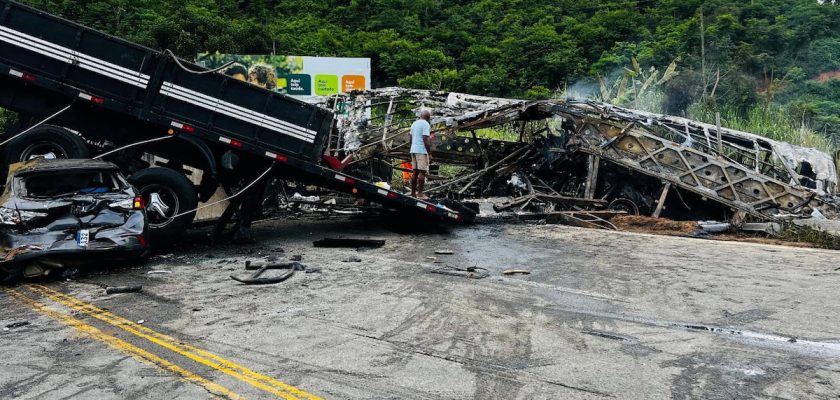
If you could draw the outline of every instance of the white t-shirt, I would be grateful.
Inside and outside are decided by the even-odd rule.
[[[411,127],[411,142],[410,153],[417,154],[426,154],[428,153],[423,140],[423,136],[430,136],[430,126],[429,122],[423,119],[419,119],[413,123]]]

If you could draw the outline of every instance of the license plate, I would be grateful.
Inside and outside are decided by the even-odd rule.
[[[81,230],[77,232],[76,239],[78,245],[83,247],[88,245],[88,244],[90,237],[90,231],[88,230]]]

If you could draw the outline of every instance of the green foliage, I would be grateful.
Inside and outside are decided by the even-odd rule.
[[[739,115],[747,115],[752,108],[772,103],[789,104],[798,110],[806,110],[807,120],[820,124],[814,128],[840,137],[836,96],[827,92],[831,85],[814,79],[840,69],[840,4],[820,4],[815,0],[756,0],[736,2],[728,0],[600,0],[587,2],[568,0],[323,0],[21,0],[38,8],[157,49],[167,48],[190,60],[199,53],[270,54],[274,48],[278,54],[369,57],[372,61],[372,86],[401,85],[506,97],[543,98],[583,83],[596,87],[599,76],[612,83],[621,82],[626,67],[638,75],[648,70],[635,71],[634,64],[663,69],[672,61],[679,58],[679,75],[638,96],[635,92],[648,79],[626,77],[622,96],[610,96],[631,106],[652,107],[660,103],[668,113],[684,115],[691,103],[702,102],[736,109]]]
[[[620,105],[631,105],[635,108],[645,108],[639,104],[656,98],[655,94],[661,92],[661,86],[678,75],[677,68],[677,60],[672,61],[661,75],[659,70],[652,66],[645,71],[635,57],[631,57],[631,67],[625,67],[620,78],[609,84],[606,80],[599,75],[598,79],[600,92],[595,96],[598,100]]]
[[[774,140],[788,142],[797,145],[819,149],[831,154],[836,148],[831,139],[816,132],[799,116],[792,114],[792,109],[776,104],[769,104],[765,106],[757,105],[743,111],[736,107],[729,106],[717,109],[721,115],[721,125],[724,127],[756,134],[767,137]],[[688,109],[688,117],[711,124],[715,124],[715,110],[700,103],[696,103]]]
[[[458,71],[451,69],[440,69],[434,68],[429,70],[421,71],[415,73],[399,80],[399,85],[402,86],[422,89],[437,90],[442,90],[455,84],[458,80],[459,76]]]
[[[0,108],[0,133],[5,132],[16,120],[16,115],[10,111]]]

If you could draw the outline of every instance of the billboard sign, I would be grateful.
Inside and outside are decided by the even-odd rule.
[[[219,72],[280,93],[298,97],[303,100],[316,96],[326,96],[358,90],[370,89],[371,62],[369,58],[315,57],[302,56],[214,54],[207,53],[197,55],[197,64],[210,69],[217,68],[229,63],[231,64]]]

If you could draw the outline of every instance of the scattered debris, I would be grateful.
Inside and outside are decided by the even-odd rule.
[[[145,273],[149,275],[164,274],[171,274],[172,272],[168,270],[150,270]]]
[[[525,269],[507,269],[502,272],[503,275],[510,275],[521,274],[526,275],[530,274],[530,271]]]
[[[126,293],[139,292],[143,289],[141,285],[136,285],[134,286],[125,286],[109,287],[111,286],[105,288],[106,294]]]
[[[5,331],[9,331],[9,330],[25,326],[30,325],[30,321],[19,321],[21,322],[16,322],[6,325],[3,330]]]
[[[717,233],[730,232],[733,228],[731,224],[726,222],[710,221],[699,221],[698,226],[700,230],[706,233]]]
[[[426,256],[426,259],[432,260],[436,260],[437,258],[433,256]]]
[[[775,222],[745,222],[740,225],[740,227],[729,222],[707,221],[699,221],[698,224],[699,229],[706,233],[722,233],[742,231],[745,232],[758,232],[773,235],[779,235],[782,231],[782,224]]]
[[[143,319],[141,319],[136,322],[139,324],[143,324],[147,321]]]
[[[435,252],[433,253],[440,255],[450,255],[454,254],[454,251],[452,250],[445,249],[441,249],[439,250],[435,250]]]
[[[270,264],[272,263],[251,263],[250,261],[246,261],[245,270],[257,270],[252,275],[245,277],[238,277],[232,274],[230,278],[242,283],[252,285],[275,284],[286,280],[292,276],[296,270],[305,271],[307,266],[297,262]],[[267,278],[260,278],[261,275],[268,270],[278,270],[276,269],[287,270],[278,276]]]
[[[302,255],[294,255],[289,259],[292,261],[302,261],[303,258]]]
[[[633,339],[620,335],[601,331],[591,330],[582,331],[582,333],[607,339],[619,341],[630,341]]]
[[[488,277],[489,273],[486,268],[474,266],[466,268],[462,268],[446,265],[432,270],[431,269],[431,273],[447,275],[470,278],[471,279],[480,279]]]
[[[344,248],[378,248],[384,246],[386,240],[358,239],[336,238],[326,238],[313,242],[314,247]]]
[[[343,262],[361,262],[362,260],[362,259],[356,256],[351,256],[343,260],[341,261]]]

